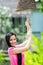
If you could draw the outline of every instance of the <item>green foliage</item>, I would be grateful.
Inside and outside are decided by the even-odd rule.
[[[1,6],[0,7],[0,17],[10,17],[11,15],[9,12],[10,9],[9,8],[4,6],[5,7]]]
[[[5,20],[3,16],[3,18],[1,17],[0,16],[1,22],[0,20],[1,26],[1,32],[4,33],[9,32],[11,29],[11,24],[13,23],[10,22],[10,18],[5,18]]]
[[[41,3],[40,4],[40,12],[43,12],[43,2]]]
[[[0,62],[3,62],[4,61],[3,56],[3,54],[0,50]]]
[[[0,65],[9,65],[10,64],[8,54],[3,53],[3,51],[0,51]]]
[[[25,65],[43,65],[43,32],[41,32],[41,36],[39,40],[36,36],[35,37],[32,33],[32,37],[33,43],[31,43],[31,48],[32,46],[33,51],[29,50],[29,51],[24,52],[25,56]]]
[[[0,31],[1,33],[5,33],[10,31],[11,29],[11,24],[12,24],[10,20],[10,17],[9,8],[4,7],[0,6],[0,29],[1,27]]]

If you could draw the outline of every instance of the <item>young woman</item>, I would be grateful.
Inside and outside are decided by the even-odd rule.
[[[28,50],[30,46],[31,36],[31,31],[30,26],[28,20],[28,18],[25,23],[25,24],[27,28],[27,34],[26,39],[23,43],[16,45],[17,39],[16,40],[16,35],[13,33],[8,33],[5,37],[7,43],[9,48],[8,47],[8,52],[10,60],[11,65],[25,65],[24,59],[24,55],[23,52]]]

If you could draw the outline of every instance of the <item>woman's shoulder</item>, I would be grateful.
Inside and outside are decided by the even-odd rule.
[[[8,54],[10,51],[11,53],[14,48],[15,47],[9,47],[8,50]]]
[[[14,48],[15,47],[9,47],[8,50],[10,50]]]

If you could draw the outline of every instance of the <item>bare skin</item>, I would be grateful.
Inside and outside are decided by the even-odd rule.
[[[25,23],[25,25],[27,28],[27,33],[26,40],[22,43],[18,45],[16,45],[16,36],[14,35],[13,34],[10,38],[10,44],[13,46],[15,46],[14,50],[13,48],[13,53],[16,54],[21,53],[28,50],[30,46],[31,36],[31,31],[30,26],[28,20],[28,18]]]

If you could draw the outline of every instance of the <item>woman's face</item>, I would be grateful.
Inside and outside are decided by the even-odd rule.
[[[14,35],[13,34],[10,38],[9,43],[10,41],[11,46],[15,46],[16,44],[16,36]]]

